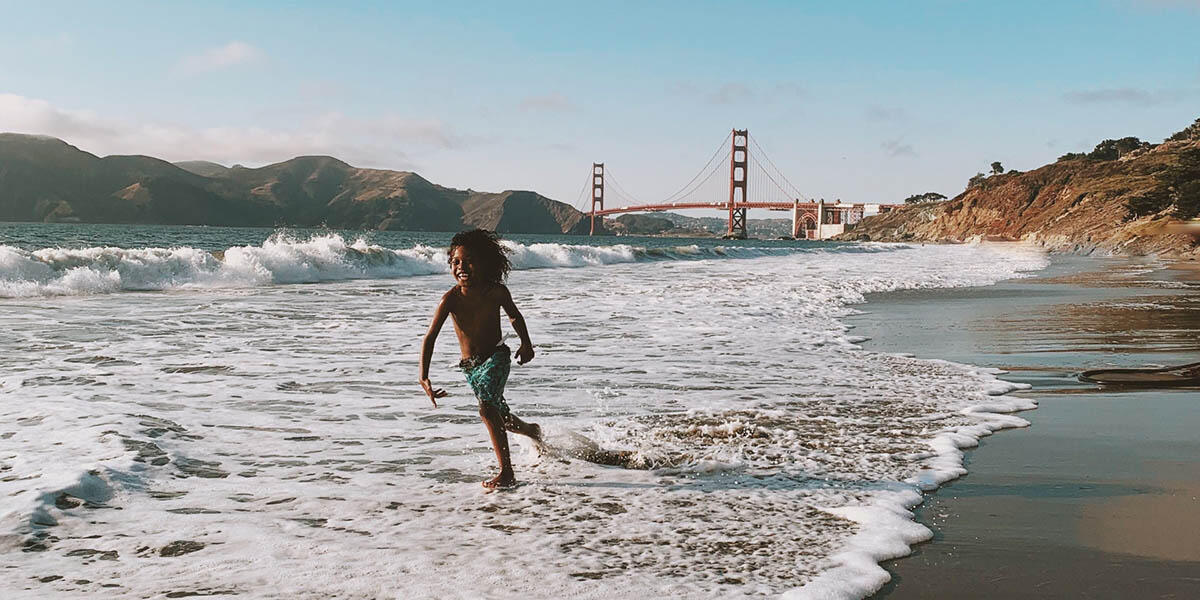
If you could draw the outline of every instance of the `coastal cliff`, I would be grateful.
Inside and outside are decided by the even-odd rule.
[[[453,231],[477,226],[505,233],[587,233],[587,224],[582,213],[570,206],[529,191],[482,192],[449,188],[434,184],[412,172],[357,168],[329,156],[305,156],[259,168],[231,167],[197,160],[175,164],[146,156],[119,156],[97,157],[56,138],[0,133],[0,221],[249,226],[283,226],[426,231]]]
[[[1195,217],[1200,207],[1200,118],[1193,125],[1154,146],[1131,138],[1104,141],[1090,154],[1066,154],[1056,162],[1028,172],[995,173],[989,177],[975,176],[965,191],[945,202],[915,204],[864,220],[839,238],[845,240],[959,242],[978,239],[1031,241],[1054,251],[1143,255],[1198,255],[1197,240],[1181,222]]]

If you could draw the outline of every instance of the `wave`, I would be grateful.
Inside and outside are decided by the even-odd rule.
[[[349,243],[338,234],[322,234],[303,239],[281,231],[257,246],[237,246],[214,252],[190,247],[140,248],[97,247],[73,249],[51,248],[30,251],[10,246],[0,246],[0,297],[22,297],[105,294],[126,291],[153,291],[194,288],[240,287],[362,279],[391,279],[448,272],[446,249],[418,244],[410,248],[392,249],[368,243],[363,237]],[[542,243],[524,244],[506,240],[502,242],[509,251],[515,269],[570,268],[645,261],[749,258],[815,251],[809,248],[680,245],[669,247],[644,247],[620,244],[601,246]],[[856,251],[873,251],[860,246]]]

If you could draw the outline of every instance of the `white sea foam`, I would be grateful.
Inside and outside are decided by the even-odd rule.
[[[451,336],[442,337],[432,377],[453,394],[435,411],[415,384],[417,346],[434,303],[450,278],[410,276],[445,271],[443,251],[422,247],[394,250],[329,237],[227,249],[222,260],[203,251],[106,249],[0,254],[7,282],[36,280],[41,296],[69,270],[119,275],[119,283],[173,280],[171,294],[90,293],[75,297],[0,300],[0,374],[0,498],[0,568],[15,583],[8,597],[93,596],[136,598],[192,593],[249,597],[557,598],[728,597],[861,598],[888,579],[876,561],[905,553],[929,531],[911,519],[919,493],[963,473],[962,450],[997,429],[1025,424],[1010,412],[1033,407],[987,369],[863,351],[840,321],[866,293],[904,288],[982,285],[1046,266],[1042,254],[1009,246],[877,247],[871,253],[684,247],[659,251],[532,244],[513,247],[519,267],[510,284],[539,347],[536,361],[515,369],[507,395],[517,415],[546,425],[551,451],[543,457],[519,437],[514,457],[523,488],[487,494],[477,484],[495,468],[471,395],[448,367],[458,355]],[[594,464],[601,455],[626,461],[628,469]]]

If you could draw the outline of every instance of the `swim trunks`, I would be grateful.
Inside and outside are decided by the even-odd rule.
[[[498,409],[502,417],[508,417],[511,411],[503,397],[503,393],[511,367],[511,351],[507,345],[499,344],[490,356],[482,355],[465,358],[459,364],[478,400],[481,409],[489,405]]]

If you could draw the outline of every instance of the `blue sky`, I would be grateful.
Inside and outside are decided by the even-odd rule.
[[[172,160],[200,159],[257,166],[303,154],[331,154],[357,166],[413,170],[442,185],[483,190],[530,189],[574,205],[592,161],[604,161],[626,190],[644,201],[663,199],[694,176],[731,128],[746,128],[805,196],[888,203],[931,189],[952,196],[993,160],[1024,171],[1107,138],[1132,135],[1156,142],[1200,116],[1200,0],[1113,0],[1090,2],[608,2],[434,3],[178,2],[0,2],[0,130],[54,135],[96,154],[148,154]]]

